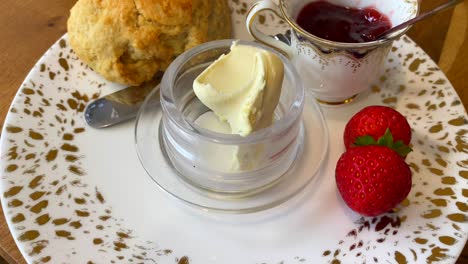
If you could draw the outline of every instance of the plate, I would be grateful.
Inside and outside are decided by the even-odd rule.
[[[19,89],[8,114],[1,137],[0,184],[2,206],[11,232],[25,258],[31,263],[328,263],[455,263],[466,241],[468,229],[467,219],[468,173],[467,115],[454,89],[441,71],[420,48],[406,36],[395,43],[379,82],[349,105],[338,107],[322,107],[330,134],[329,155],[313,183],[308,185],[300,194],[276,207],[257,213],[238,215],[221,214],[191,208],[173,199],[157,187],[141,166],[136,155],[133,136],[134,121],[103,130],[95,130],[85,125],[82,111],[89,100],[124,87],[106,81],[88,68],[73,54],[65,36],[48,50],[31,71]],[[406,158],[412,169],[414,186],[408,197],[395,212],[375,218],[362,218],[348,209],[335,189],[334,167],[339,156],[343,151],[342,132],[346,121],[361,108],[372,104],[388,105],[395,108],[407,117],[413,129],[413,152]],[[242,24],[248,7],[253,1],[231,1],[236,38],[249,39]],[[262,19],[263,26],[283,31],[285,25],[267,13]]]

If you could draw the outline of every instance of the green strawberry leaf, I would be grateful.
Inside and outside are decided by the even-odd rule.
[[[412,150],[408,145],[404,144],[404,142],[400,140],[396,142],[395,142],[391,148],[397,152],[400,156],[404,157],[412,151]]]
[[[393,136],[389,128],[387,128],[383,136],[378,139],[377,144],[377,145],[391,147],[393,144]]]
[[[387,128],[383,136],[378,139],[377,141],[371,136],[367,135],[359,137],[356,138],[354,145],[357,146],[365,146],[374,145],[385,146],[390,148],[395,151],[402,157],[407,157],[405,156],[413,150],[401,140],[394,142],[394,139],[392,134],[389,128]]]
[[[361,136],[356,138],[355,143],[356,146],[364,146],[373,145],[377,145],[377,143],[373,137],[368,135],[364,135],[366,136]]]

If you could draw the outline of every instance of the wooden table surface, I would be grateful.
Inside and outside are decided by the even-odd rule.
[[[66,22],[70,9],[77,0],[1,0],[0,5],[0,105],[0,124],[3,124],[9,106],[17,90],[29,71],[45,51],[61,36],[66,32]],[[466,0],[452,11],[442,13],[413,27],[409,34],[439,65],[453,85],[460,96],[466,109],[468,105],[468,86],[466,81],[468,74],[468,8],[468,0]],[[0,212],[0,255],[9,263],[26,263],[17,248],[8,229],[2,212]],[[422,0],[422,11],[427,10],[446,0]],[[457,263],[468,263],[468,246],[464,250]]]

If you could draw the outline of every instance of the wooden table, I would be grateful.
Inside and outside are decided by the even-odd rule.
[[[0,5],[0,94],[0,124],[3,124],[8,108],[18,88],[31,68],[45,51],[62,35],[66,32],[66,21],[70,9],[77,0],[1,0]],[[438,15],[412,28],[409,34],[440,66],[459,94],[466,108],[468,104],[468,91],[466,81],[468,74],[468,22],[468,0],[453,10]],[[9,263],[25,263],[12,238],[7,226],[2,211],[0,217],[0,255]],[[423,0],[422,5],[423,11],[428,9],[446,0]],[[468,251],[466,246],[464,251],[457,263],[468,263]]]

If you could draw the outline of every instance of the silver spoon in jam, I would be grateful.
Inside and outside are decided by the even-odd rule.
[[[432,10],[419,15],[405,22],[385,31],[377,36],[376,40],[386,39],[385,38],[393,33],[403,29],[418,22],[434,15],[437,13],[444,11],[455,6],[460,3],[464,1],[465,0],[451,0],[437,7]]]

